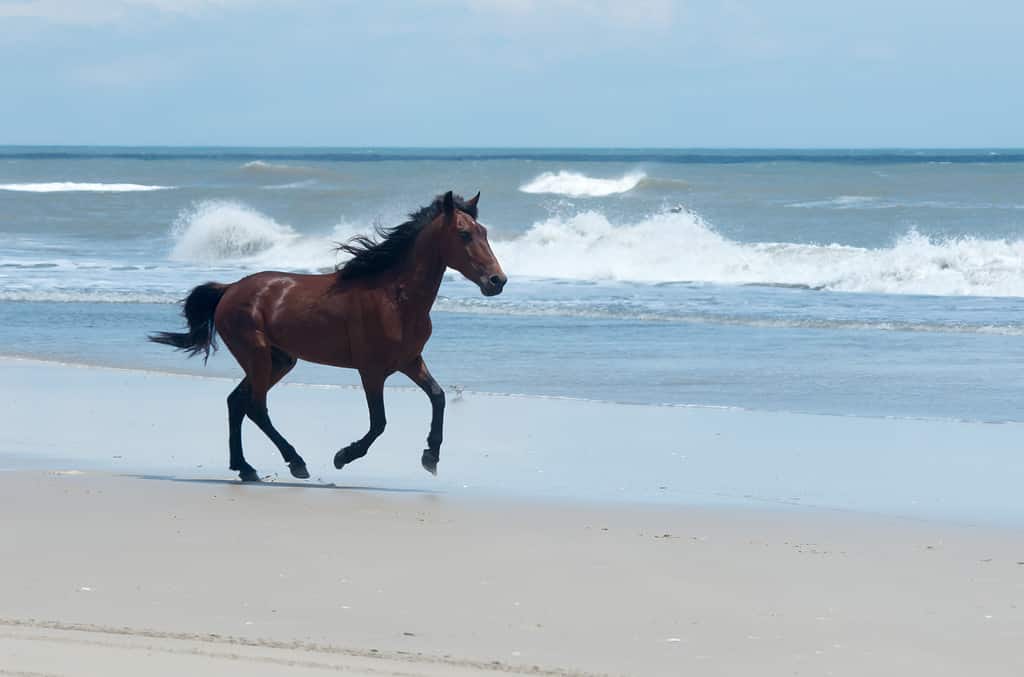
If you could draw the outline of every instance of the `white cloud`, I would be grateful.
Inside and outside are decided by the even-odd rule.
[[[119,21],[137,14],[150,13],[173,15],[197,15],[207,11],[269,4],[268,0],[0,0],[0,17],[12,17],[35,18],[61,23],[84,24],[101,24]]]
[[[533,23],[548,21],[598,23],[625,28],[663,28],[672,23],[681,9],[684,0],[392,0],[395,4],[390,8],[385,3],[381,9],[395,9],[403,5],[419,9],[433,5],[462,8],[480,14],[496,14],[515,21]],[[144,16],[194,16],[213,11],[273,5],[288,6],[300,4],[328,7],[339,4],[338,0],[0,0],[0,18],[9,17],[35,18],[57,23],[80,24],[103,24],[120,22]]]
[[[574,16],[583,19],[598,20],[612,24],[653,27],[665,27],[673,21],[682,4],[681,0],[456,0],[457,2],[477,11],[489,11],[524,17],[547,18],[556,18],[564,20],[572,20]]]

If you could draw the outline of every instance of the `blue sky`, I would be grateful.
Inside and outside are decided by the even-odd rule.
[[[0,0],[0,144],[326,145],[341,146],[924,147],[1024,146],[1024,2],[876,0],[854,2],[627,0]]]

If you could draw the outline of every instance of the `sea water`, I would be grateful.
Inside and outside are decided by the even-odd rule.
[[[510,281],[501,297],[483,298],[475,286],[450,271],[442,286],[425,357],[437,379],[450,388],[646,403],[725,406],[771,411],[1024,422],[1019,396],[1024,372],[1024,153],[1010,150],[924,151],[736,151],[429,149],[72,148],[1,147],[0,152],[0,354],[163,370],[238,374],[225,350],[206,366],[144,340],[147,332],[180,328],[177,303],[193,286],[211,280],[229,282],[257,270],[328,271],[341,262],[334,244],[379,225],[393,225],[446,189],[470,196],[481,190],[480,215]],[[350,371],[303,365],[288,378],[312,383],[356,383]]]

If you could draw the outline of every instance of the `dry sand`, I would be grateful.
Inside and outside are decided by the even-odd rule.
[[[418,391],[388,391],[388,430],[366,458],[338,473],[329,465],[332,453],[366,429],[366,408],[357,389],[287,386],[273,391],[271,413],[309,461],[314,481],[239,485],[226,468],[225,380],[0,360],[0,579],[0,675],[134,676],[327,674],[462,675],[493,673],[673,675],[1024,675],[1024,552],[1021,426],[875,420],[472,395],[452,399],[439,479],[418,468],[430,408]],[[283,463],[268,443],[248,425],[246,454],[263,472],[281,472]]]
[[[478,500],[435,495],[275,483],[256,487],[223,482],[36,471],[0,473],[0,674],[87,675],[252,675],[346,673],[373,675],[461,675],[496,671],[553,674],[720,675],[1021,675],[1024,668],[1024,549],[1018,532],[835,513],[737,509],[657,508]]]

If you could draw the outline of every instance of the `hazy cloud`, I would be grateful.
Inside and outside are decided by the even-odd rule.
[[[525,17],[570,19],[574,16],[590,20],[597,19],[612,23],[641,26],[656,26],[663,27],[672,22],[682,4],[681,0],[475,0],[452,0],[458,4],[462,4],[473,10],[497,12]]]
[[[240,7],[248,5],[268,5],[270,0],[0,0],[0,17],[16,17],[41,19],[61,23],[84,24],[101,24],[119,21],[140,14],[196,15],[206,11]]]

